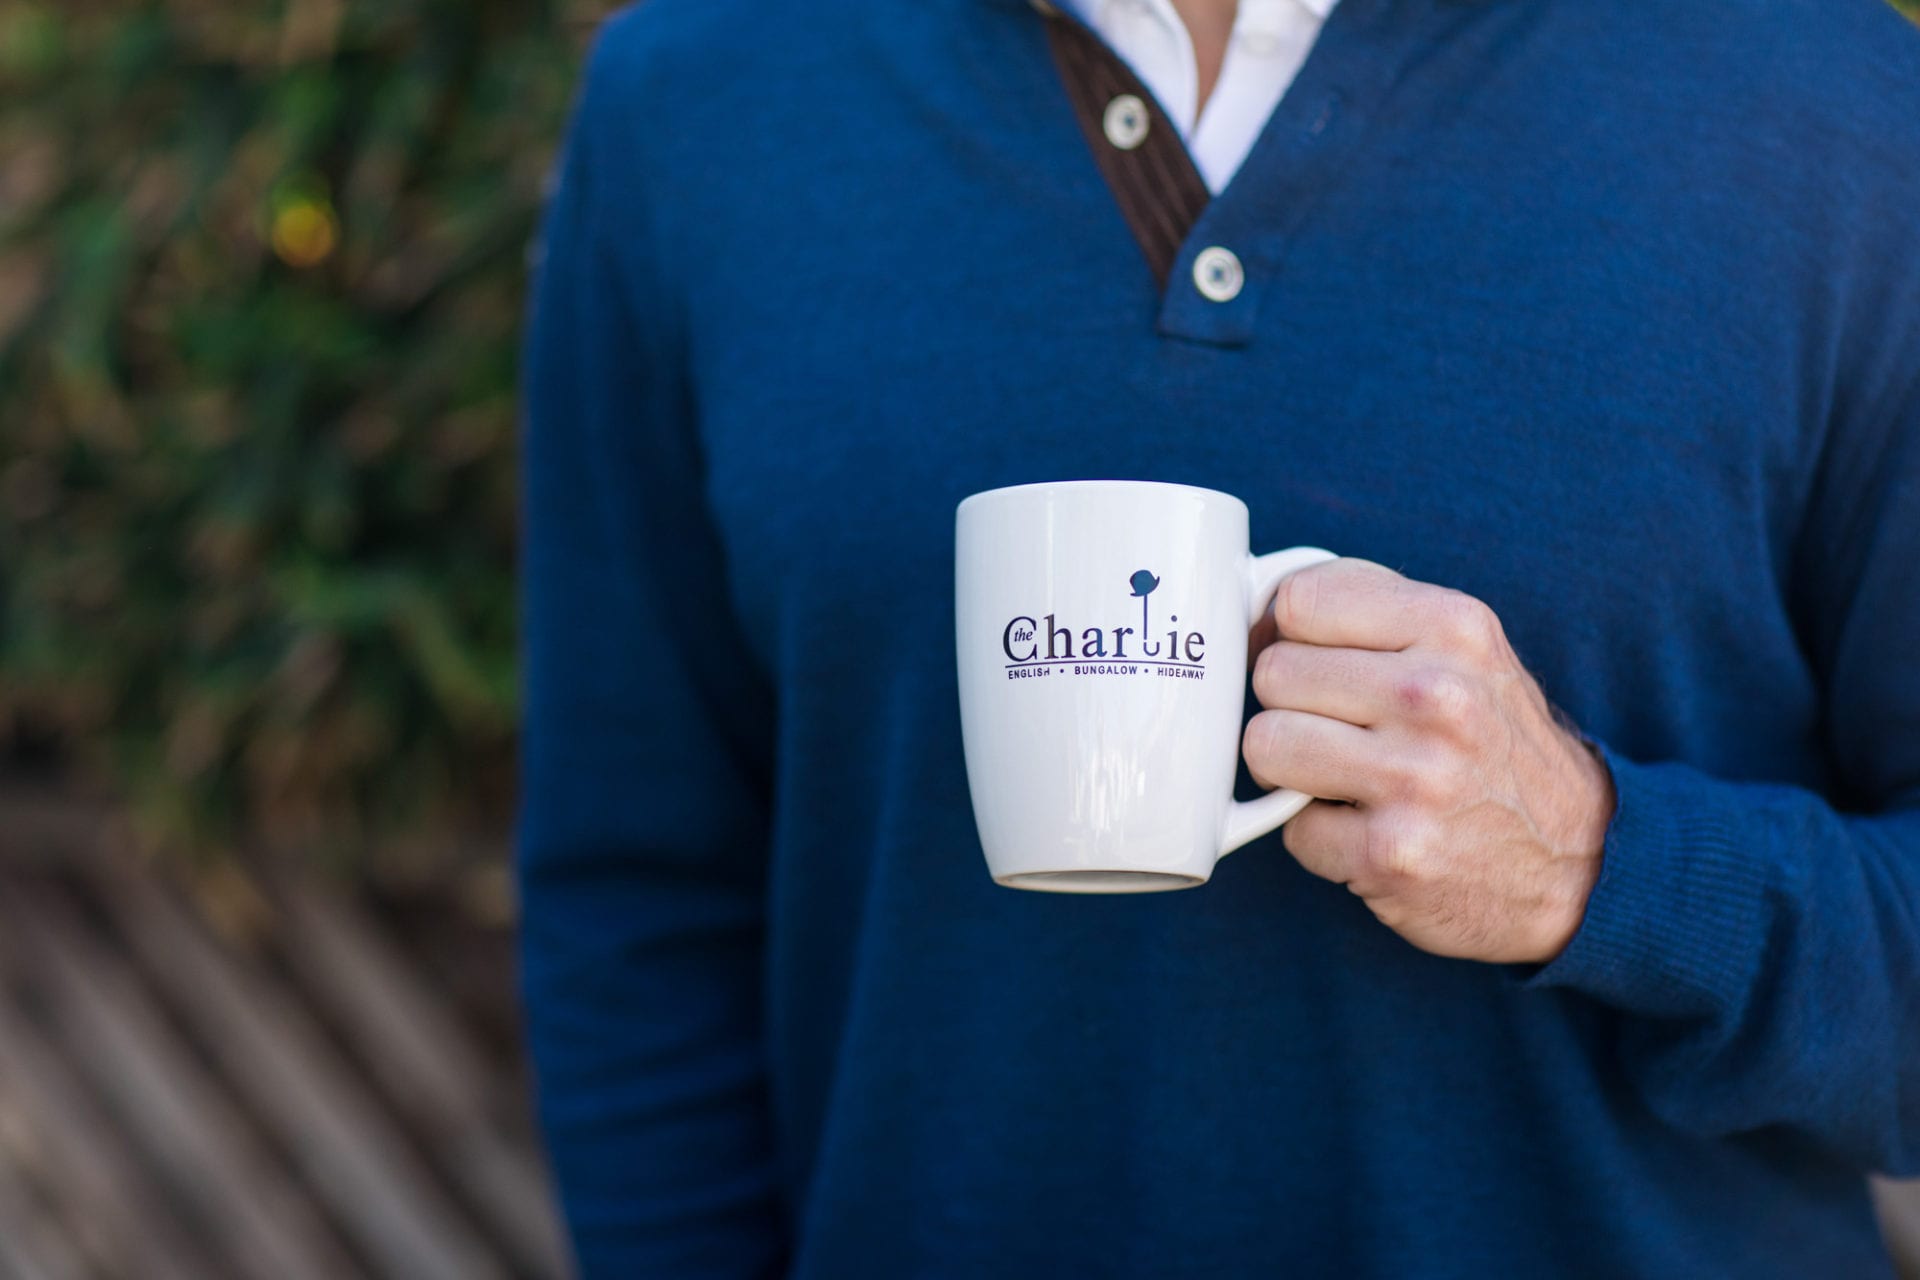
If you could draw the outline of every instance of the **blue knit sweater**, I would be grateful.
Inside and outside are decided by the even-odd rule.
[[[1201,218],[1162,294],[1077,128],[1035,10],[1017,0],[652,0],[600,40],[547,228],[527,377],[525,987],[542,1116],[587,1277],[672,1277],[1872,1277],[1888,1272],[1862,1183],[1867,1169],[1920,1173],[1920,36],[1877,0],[1345,0],[1241,172]],[[996,888],[981,861],[962,766],[952,639],[953,506],[974,490],[1078,476],[1147,478],[1227,489],[1249,501],[1256,549],[1320,543],[1490,602],[1549,696],[1607,751],[1620,802],[1583,928],[1559,960],[1529,973],[1422,954],[1266,838],[1226,861],[1206,888],[1140,898],[1058,897]],[[1227,303],[1200,296],[1188,268],[1205,245],[1235,249],[1249,280]]]

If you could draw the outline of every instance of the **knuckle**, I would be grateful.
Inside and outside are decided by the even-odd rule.
[[[1467,761],[1458,755],[1448,754],[1445,758],[1438,760],[1426,771],[1422,797],[1425,808],[1431,812],[1438,813],[1456,809],[1471,796],[1476,776]]]
[[[1278,756],[1278,717],[1264,711],[1250,719],[1243,733],[1242,751],[1250,772],[1263,783],[1270,783],[1274,764]]]
[[[1451,808],[1466,792],[1469,774],[1461,761],[1450,754],[1435,753],[1410,769],[1403,799],[1422,812],[1440,812]]]
[[[1426,865],[1426,835],[1424,825],[1403,814],[1389,812],[1378,815],[1368,823],[1362,856],[1365,865],[1371,876],[1390,881],[1409,881],[1421,879]]]
[[[1412,759],[1403,755],[1389,755],[1376,765],[1382,791],[1389,802],[1407,804],[1417,801],[1424,785],[1417,763]]]
[[[1432,770],[1432,798],[1435,810],[1457,808],[1472,798],[1480,785],[1480,774],[1471,760],[1457,754],[1449,754]]]
[[[1285,673],[1286,655],[1281,644],[1272,644],[1265,647],[1257,656],[1252,679],[1253,688],[1256,696],[1262,704],[1270,707],[1275,705],[1286,683]]]
[[[1309,569],[1292,573],[1282,580],[1276,591],[1274,603],[1274,618],[1282,634],[1304,630],[1311,625],[1318,595],[1317,576]]]
[[[1468,774],[1461,760],[1451,751],[1410,748],[1393,754],[1378,763],[1385,801],[1419,812],[1446,809],[1463,793]]]
[[[1470,652],[1483,653],[1493,651],[1503,637],[1501,625],[1493,610],[1477,598],[1463,592],[1451,591],[1444,599],[1442,614],[1446,632],[1456,642],[1466,647]]]
[[[1462,723],[1469,719],[1476,701],[1475,690],[1469,681],[1458,672],[1442,667],[1430,667],[1418,670],[1402,678],[1395,687],[1395,697],[1402,711],[1411,717],[1431,723],[1444,724]]]

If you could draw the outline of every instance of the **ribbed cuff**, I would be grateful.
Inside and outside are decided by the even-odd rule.
[[[1761,970],[1766,942],[1768,905],[1765,843],[1752,828],[1758,815],[1743,816],[1712,781],[1680,765],[1635,765],[1597,743],[1614,780],[1617,809],[1605,836],[1602,868],[1581,925],[1564,952],[1525,981],[1527,988],[1571,988],[1638,1015],[1675,1018],[1711,1017],[1738,1006]]]

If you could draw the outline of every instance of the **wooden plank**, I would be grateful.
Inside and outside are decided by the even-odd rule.
[[[1877,1178],[1874,1183],[1874,1195],[1884,1235],[1903,1276],[1920,1277],[1920,1181],[1898,1181]]]
[[[69,850],[95,848],[110,834],[114,824],[112,807],[41,788],[11,783],[0,784],[0,859],[29,864],[50,864]]]
[[[43,1182],[45,1152],[36,1133],[28,1130],[24,1110],[0,1082],[0,1232],[22,1240],[22,1256],[31,1256],[40,1269],[66,1277],[91,1277],[97,1274],[96,1264],[104,1265],[100,1237],[89,1221],[69,1203],[46,1193]]]
[[[19,1170],[15,1154],[4,1139],[0,1137],[0,1268],[25,1280],[95,1280],[95,1274],[70,1239],[65,1224],[43,1209]]]
[[[204,1222],[220,1224],[223,1234],[216,1244],[229,1254],[241,1274],[285,1280],[333,1280],[358,1274],[297,1186],[277,1168],[230,1105],[155,1011],[128,964],[94,939],[69,903],[46,887],[15,879],[0,886],[0,915],[9,927],[1,931],[25,980],[40,987],[65,1044],[62,1058],[95,1074],[95,1083],[114,1103],[116,1117],[153,1162],[168,1170],[177,1189],[192,1198]]]
[[[21,1124],[29,1131],[49,1199],[71,1205],[98,1234],[101,1269],[110,1276],[142,1276],[144,1280],[212,1280],[227,1273],[188,1239],[164,1201],[164,1193],[138,1176],[137,1156],[91,1100],[71,1069],[64,1066],[42,1030],[6,996],[9,982],[0,983],[0,1045],[4,1046],[5,1072],[0,1077],[0,1104],[17,1108]],[[14,979],[0,955],[0,979]]]
[[[469,1197],[507,1242],[521,1271],[544,1280],[556,1280],[567,1273],[566,1250],[543,1167],[530,1150],[509,1140],[497,1120],[498,1082],[462,1027],[372,924],[351,903],[320,891],[290,871],[266,879],[266,894],[283,915],[284,932],[277,938],[286,961],[342,1027],[379,1080],[388,1100],[448,1155],[449,1167]]]
[[[290,994],[264,974],[231,962],[175,898],[145,876],[118,874],[97,865],[90,880],[143,965],[219,1060],[230,1083],[274,1129],[365,1254],[395,1280],[490,1280],[504,1274],[483,1241],[458,1214],[417,1158],[388,1126],[374,1102]]]

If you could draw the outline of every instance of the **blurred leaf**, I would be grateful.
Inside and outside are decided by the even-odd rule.
[[[13,3],[0,10],[0,77],[34,78],[49,74],[59,67],[63,54],[63,38],[59,20],[51,7],[43,4]]]
[[[472,783],[510,777],[515,695],[513,385],[526,242],[590,25],[613,5],[591,0],[0,0],[0,531],[0,722],[59,736],[74,767],[107,773],[138,806],[152,843],[201,846],[263,827],[319,838],[330,831],[403,837],[419,822],[500,821],[509,802],[503,788]]]

